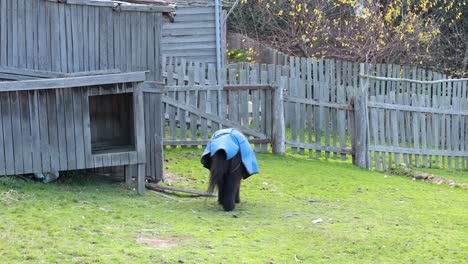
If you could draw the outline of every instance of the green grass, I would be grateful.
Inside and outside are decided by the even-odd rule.
[[[184,195],[162,195],[149,191],[143,197],[137,195],[134,189],[119,182],[70,174],[53,184],[42,184],[9,177],[0,177],[0,263],[7,263],[322,263],[466,263],[468,248],[468,214],[466,204],[468,197],[466,190],[363,170],[346,163],[295,156],[277,156],[269,154],[256,154],[261,172],[243,182],[241,190],[242,203],[232,212],[226,213],[217,205],[215,198],[195,198]],[[201,166],[199,159],[202,149],[167,149],[165,150],[166,170],[176,186],[201,190],[207,187],[208,171]],[[466,179],[468,171],[458,171],[447,174]],[[173,247],[161,248],[161,240]],[[323,222],[314,223],[319,217]]]

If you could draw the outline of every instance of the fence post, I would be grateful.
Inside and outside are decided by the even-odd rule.
[[[284,98],[283,93],[288,81],[287,77],[283,76],[280,80],[280,85],[274,87],[273,111],[273,120],[272,143],[272,151],[274,154],[278,154],[285,155],[285,131],[284,108]]]
[[[369,80],[367,76],[369,67],[364,64],[360,64],[360,69],[359,86],[355,95],[354,105],[355,119],[355,146],[353,147],[355,154],[354,164],[360,167],[369,169],[371,168],[368,145],[369,135],[369,128],[368,111],[367,100]]]

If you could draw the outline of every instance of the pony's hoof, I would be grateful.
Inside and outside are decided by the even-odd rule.
[[[235,206],[235,204],[230,204],[228,205],[223,205],[224,212],[225,210],[226,212],[234,210]]]

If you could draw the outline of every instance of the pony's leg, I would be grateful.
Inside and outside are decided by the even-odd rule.
[[[219,204],[223,204],[224,194],[224,190],[223,186],[218,186],[218,202]]]
[[[239,182],[236,177],[232,177],[232,175],[227,175],[226,180],[225,178],[224,185],[223,198],[222,205],[225,211],[232,211],[235,207],[236,196],[237,196],[239,188]]]
[[[240,203],[240,183],[239,186],[237,190],[235,201],[235,203]]]

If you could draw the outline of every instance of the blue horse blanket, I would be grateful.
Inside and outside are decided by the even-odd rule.
[[[208,143],[203,153],[201,158],[201,162],[204,166],[206,168],[210,169],[210,162],[211,158],[217,151],[221,149],[226,152],[227,160],[232,159],[238,152],[240,149],[242,162],[246,169],[249,175],[255,174],[259,172],[256,157],[249,143],[247,138],[241,133],[235,129],[230,128],[228,129],[222,129],[217,131],[213,134],[212,138]]]

